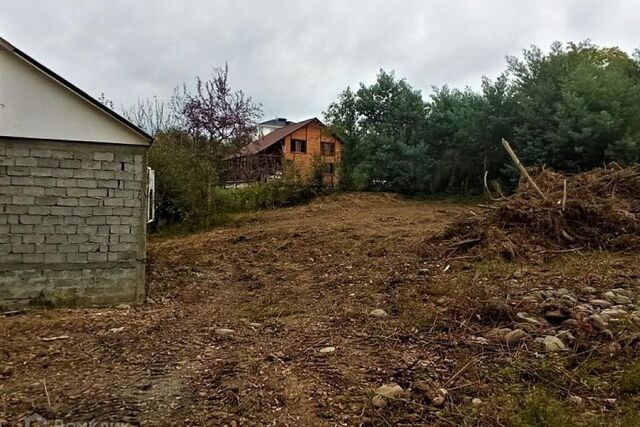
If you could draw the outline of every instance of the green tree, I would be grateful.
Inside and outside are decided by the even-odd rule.
[[[527,163],[542,163],[560,170],[575,171],[593,168],[611,160],[630,162],[637,160],[639,155],[640,121],[640,74],[639,62],[617,48],[600,48],[586,41],[578,44],[570,43],[565,47],[558,42],[553,44],[549,53],[545,54],[537,46],[525,51],[523,60],[508,58],[508,68],[513,77],[513,88],[517,99],[516,122],[514,129],[514,142]]]
[[[336,102],[330,105],[325,115],[326,122],[343,138],[344,143],[343,170],[343,179],[357,189],[378,189],[412,193],[421,192],[428,188],[431,161],[425,141],[427,107],[419,91],[415,90],[403,79],[397,80],[394,74],[381,70],[374,84],[368,86],[361,84],[357,92],[353,93],[349,88],[341,94]]]
[[[632,56],[617,48],[601,48],[586,41],[578,44],[554,43],[547,54],[535,46],[523,51],[522,58],[507,58],[507,71],[494,80],[482,79],[481,91],[452,89],[447,86],[434,88],[428,102],[403,79],[396,79],[393,73],[380,72],[375,83],[368,86],[361,84],[356,93],[347,88],[325,113],[326,120],[344,140],[343,179],[354,189],[383,189],[408,193],[436,193],[465,194],[482,192],[484,173],[488,172],[491,179],[514,185],[519,176],[500,144],[502,138],[510,140],[524,163],[530,165],[543,164],[561,171],[574,172],[590,169],[611,161],[630,164],[640,159],[640,50]]]

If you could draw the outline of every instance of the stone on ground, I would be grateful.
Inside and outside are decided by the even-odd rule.
[[[562,340],[556,337],[552,336],[545,336],[544,339],[545,350],[548,352],[555,352],[562,351],[566,350],[566,346]]]
[[[376,393],[372,400],[374,406],[382,408],[387,406],[389,399],[394,399],[399,397],[402,395],[403,391],[402,387],[395,383],[390,383],[382,386],[375,390],[375,394]]]
[[[379,318],[384,318],[388,317],[388,316],[387,312],[381,309],[374,309],[368,314],[372,317]]]
[[[517,344],[528,336],[528,334],[521,329],[516,329],[504,335],[504,340],[505,344],[512,346]]]

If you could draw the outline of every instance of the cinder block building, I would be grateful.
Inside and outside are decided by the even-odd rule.
[[[152,138],[148,134],[4,40],[0,38],[0,308],[11,308],[29,305],[62,306],[86,306],[138,302],[144,300],[146,222],[149,216],[147,154]]]

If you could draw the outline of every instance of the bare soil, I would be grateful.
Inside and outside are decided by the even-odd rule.
[[[186,236],[152,238],[149,247],[148,284],[149,302],[139,307],[39,310],[0,317],[0,425],[20,424],[31,413],[68,422],[117,422],[135,425],[272,425],[293,426],[380,425],[639,425],[640,398],[633,385],[633,366],[639,355],[640,327],[631,316],[597,329],[570,307],[568,317],[576,317],[575,339],[564,352],[548,353],[536,347],[533,338],[556,334],[563,328],[542,320],[552,292],[561,289],[582,305],[611,289],[624,290],[634,302],[624,307],[631,315],[638,307],[640,256],[637,252],[550,252],[536,260],[510,262],[461,256],[445,258],[424,253],[424,242],[451,224],[456,217],[479,209],[474,205],[418,201],[385,194],[349,194],[319,199],[307,205],[240,217],[234,225]],[[519,328],[528,334],[521,342],[509,345],[487,337],[495,327]],[[398,383],[405,391],[380,408],[371,404],[376,388],[389,383]],[[431,390],[448,390],[442,406],[432,401]],[[517,315],[524,312],[541,320],[538,324],[529,323]],[[378,319],[368,314],[379,307],[389,315]]]

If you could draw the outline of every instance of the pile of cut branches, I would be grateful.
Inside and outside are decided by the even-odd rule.
[[[482,211],[470,217],[459,220],[441,234],[435,236],[427,241],[430,253],[438,253],[444,257],[474,255],[482,258],[500,256],[506,259],[512,259],[544,253],[599,249],[613,251],[640,249],[640,166],[623,168],[613,162],[608,167],[568,176],[543,168],[530,168],[524,173],[516,192],[510,196],[495,200],[491,205],[480,205]]]

